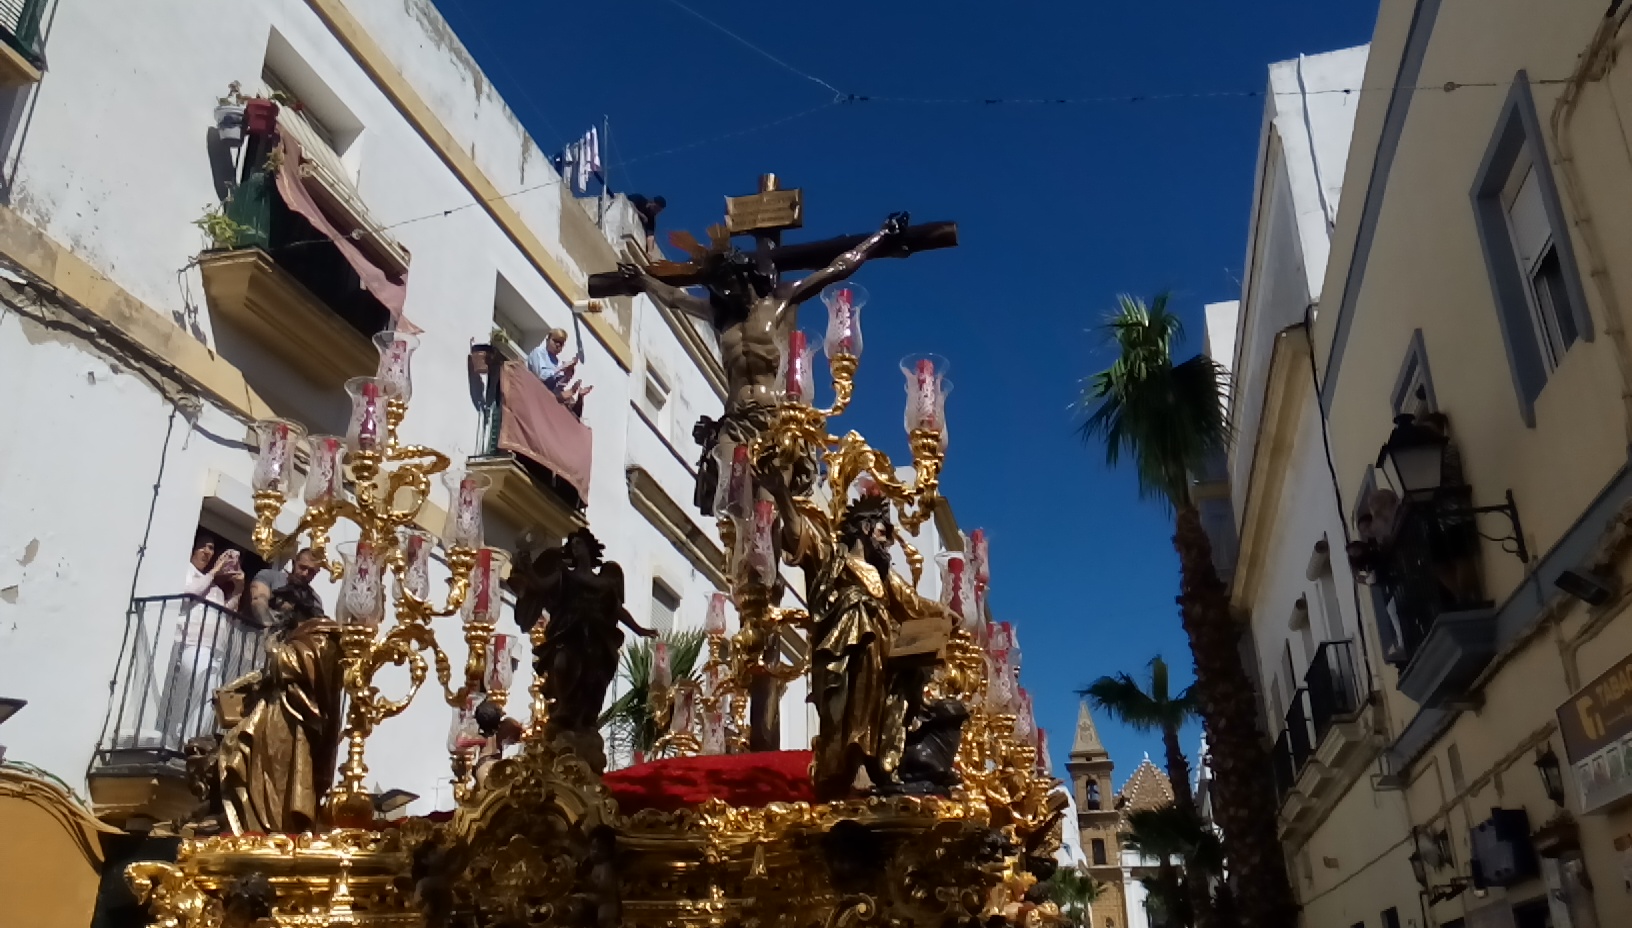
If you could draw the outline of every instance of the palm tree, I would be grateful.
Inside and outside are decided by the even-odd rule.
[[[603,712],[599,719],[599,726],[609,729],[611,747],[619,754],[631,756],[635,753],[650,754],[663,733],[659,730],[650,701],[650,681],[656,642],[664,643],[668,649],[672,680],[676,683],[699,679],[699,660],[705,639],[701,631],[662,632],[657,639],[640,639],[624,650],[622,672],[630,687]]]
[[[1089,909],[1092,903],[1099,900],[1104,887],[1084,870],[1077,867],[1061,866],[1047,881],[1049,898],[1057,904],[1070,923],[1081,928],[1088,928]]]
[[[1196,715],[1198,705],[1190,687],[1174,695],[1170,693],[1168,666],[1158,655],[1150,661],[1150,685],[1147,691],[1125,672],[1100,678],[1078,694],[1089,698],[1095,706],[1118,719],[1124,724],[1141,732],[1160,731],[1163,742],[1168,776],[1175,794],[1176,804],[1183,808],[1194,808],[1188,761],[1182,750],[1178,734],[1183,725]]]
[[[1169,926],[1190,924],[1196,916],[1205,916],[1215,908],[1207,889],[1209,876],[1222,873],[1222,855],[1216,837],[1193,809],[1169,804],[1160,807],[1135,810],[1127,816],[1127,830],[1122,836],[1122,847],[1160,860],[1157,876],[1143,880],[1162,916],[1162,921]],[[1183,861],[1183,873],[1178,872],[1172,863],[1176,858]]]
[[[1195,693],[1211,747],[1219,816],[1232,875],[1238,880],[1243,922],[1258,928],[1293,928],[1298,917],[1276,832],[1276,806],[1264,772],[1270,768],[1269,755],[1258,734],[1254,690],[1239,651],[1240,630],[1230,613],[1228,593],[1213,564],[1211,545],[1190,492],[1190,476],[1228,445],[1229,431],[1223,408],[1227,374],[1211,359],[1201,355],[1174,364],[1172,349],[1183,331],[1178,317],[1168,311],[1166,294],[1157,297],[1149,304],[1124,294],[1106,328],[1119,353],[1112,365],[1090,378],[1081,401],[1091,412],[1081,426],[1083,437],[1104,441],[1107,463],[1115,467],[1125,455],[1133,460],[1142,496],[1163,502],[1175,514],[1174,546],[1180,560],[1181,582],[1178,602],[1195,664]]]
[[[1168,777],[1174,792],[1176,807],[1197,819],[1188,763],[1181,746],[1179,732],[1184,723],[1196,714],[1196,702],[1190,687],[1175,695],[1170,694],[1168,666],[1159,655],[1150,661],[1150,682],[1148,691],[1126,673],[1102,677],[1078,694],[1087,697],[1099,708],[1139,731],[1160,730],[1163,739]],[[1193,868],[1186,868],[1186,885],[1195,924],[1203,928],[1215,928],[1215,920],[1211,917],[1210,894],[1205,875]]]

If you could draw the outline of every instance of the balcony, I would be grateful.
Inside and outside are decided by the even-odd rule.
[[[316,386],[332,390],[351,377],[372,374],[378,361],[369,337],[391,326],[400,311],[407,267],[405,252],[374,232],[367,218],[358,218],[354,194],[316,194],[340,184],[302,162],[298,168],[284,167],[275,174],[262,167],[253,168],[234,189],[223,210],[232,224],[229,237],[198,258],[203,286],[214,319],[224,320],[259,350],[277,356]],[[246,138],[241,158],[245,164],[264,165],[269,155],[264,138]],[[299,145],[282,147],[286,166],[292,151],[298,164]]]
[[[1280,735],[1272,750],[1272,777],[1280,804],[1283,834],[1312,821],[1336,796],[1335,784],[1346,774],[1354,773],[1367,759],[1361,749],[1367,736],[1364,712],[1366,702],[1353,656],[1353,641],[1347,639],[1320,644],[1304,677],[1304,685],[1295,692]]]
[[[588,492],[594,434],[520,362],[494,357],[479,381],[483,427],[482,453],[469,459],[469,470],[489,476],[491,484],[484,498],[488,508],[520,530],[531,530],[543,541],[557,541],[586,523],[582,514]]]
[[[1495,654],[1495,609],[1482,593],[1480,537],[1471,506],[1471,490],[1464,484],[1441,488],[1430,500],[1402,505],[1390,545],[1380,559],[1377,572],[1385,609],[1380,621],[1390,624],[1383,637],[1392,639],[1393,648],[1385,647],[1390,663],[1403,664],[1399,681],[1400,691],[1423,706],[1440,707],[1459,700]]]
[[[44,61],[42,44],[41,23],[47,0],[0,0],[0,87],[15,87],[39,82]]]
[[[1315,649],[1315,656],[1304,676],[1304,689],[1309,695],[1309,722],[1314,726],[1315,752],[1318,756],[1327,754],[1327,740],[1334,732],[1347,741],[1354,733],[1345,728],[1354,724],[1364,705],[1355,668],[1355,640],[1343,638],[1343,641],[1328,641]],[[1330,766],[1331,757],[1321,757]]]
[[[198,805],[186,786],[185,751],[188,740],[212,735],[218,729],[214,692],[261,666],[266,631],[238,613],[193,595],[136,598],[131,604],[113,686],[107,721],[88,775],[92,802],[101,817],[118,823],[139,815],[157,821],[174,820]]]

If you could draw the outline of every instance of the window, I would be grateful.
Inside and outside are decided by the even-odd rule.
[[[1526,155],[1515,170],[1503,195],[1509,230],[1519,270],[1523,276],[1536,338],[1548,370],[1555,368],[1564,353],[1574,344],[1578,335],[1563,278],[1563,271],[1540,186],[1539,173]]]
[[[640,409],[667,439],[667,425],[670,390],[668,382],[649,360],[645,368],[644,385],[637,401]]]
[[[1102,808],[1101,796],[1099,782],[1090,780],[1087,784],[1086,807],[1090,810],[1098,811]]]
[[[1381,918],[1382,928],[1400,928],[1400,920],[1396,908],[1392,907],[1381,912]]]
[[[335,163],[322,166],[339,171],[346,180],[356,181],[364,126],[351,109],[282,34],[273,29],[269,36],[262,71],[262,80],[267,90],[280,92],[300,102],[299,112],[280,112],[280,126],[286,116],[291,117],[291,127],[305,148],[308,142],[319,142],[324,151],[313,156],[324,159],[332,155]]]
[[[1518,72],[1470,194],[1514,385],[1526,425],[1534,425],[1534,403],[1551,374],[1577,340],[1591,340],[1593,332],[1562,209],[1550,170],[1543,136],[1525,73]]]
[[[1103,866],[1107,865],[1107,859],[1106,844],[1104,840],[1099,838],[1091,839],[1091,851],[1093,864],[1097,866]]]
[[[659,580],[653,580],[652,587],[652,606],[649,622],[649,627],[659,632],[669,632],[673,630],[681,599],[668,585]]]
[[[1394,415],[1409,414],[1419,417],[1437,411],[1437,404],[1428,362],[1422,330],[1417,328],[1413,334],[1392,394],[1391,408]]]
[[[495,347],[512,360],[524,360],[526,354],[543,342],[550,328],[532,306],[501,273],[496,276],[492,326],[502,337],[494,335]]]

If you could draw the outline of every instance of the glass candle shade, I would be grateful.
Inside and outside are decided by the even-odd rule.
[[[326,504],[341,499],[344,494],[344,482],[343,457],[346,447],[344,439],[333,435],[311,435],[306,440],[310,458],[303,498],[308,505]]]
[[[447,747],[450,754],[461,754],[474,752],[481,748],[486,740],[481,734],[476,719],[476,710],[484,697],[479,693],[471,693],[466,699],[463,705],[454,708],[453,719],[448,736]]]
[[[726,752],[726,728],[723,707],[710,708],[703,709],[703,721],[702,754],[720,755]]]
[[[684,682],[675,688],[675,699],[668,732],[677,735],[691,734],[696,724],[698,693],[695,683]]]
[[[340,545],[339,549],[343,562],[343,579],[339,596],[338,618],[342,624],[376,626],[384,619],[385,599],[383,581],[383,560],[373,544],[363,541]]]
[[[352,400],[352,410],[346,437],[348,449],[353,452],[374,452],[382,449],[386,438],[385,408],[387,397],[379,379],[374,377],[357,377],[346,381],[345,388]]]
[[[822,292],[821,298],[828,310],[828,327],[822,348],[829,359],[843,355],[858,358],[862,352],[862,340],[860,316],[862,307],[867,303],[867,291],[858,285],[849,282],[831,285]]]
[[[727,623],[726,604],[728,600],[727,594],[720,592],[710,594],[709,603],[705,618],[705,633],[709,635],[724,635],[727,630]]]
[[[254,425],[259,447],[252,476],[252,488],[257,492],[272,492],[286,497],[293,489],[295,474],[294,464],[296,448],[305,433],[304,427],[291,420],[279,418],[259,420]]]
[[[1017,687],[1017,695],[1015,711],[1015,721],[1013,731],[1015,739],[1022,745],[1035,746],[1036,740],[1036,730],[1031,697],[1024,687]]]
[[[724,662],[709,662],[704,669],[704,677],[705,695],[711,698],[717,698],[721,696],[726,688],[729,676],[729,669]]]
[[[429,532],[413,527],[399,528],[399,546],[404,556],[402,573],[398,580],[401,589],[421,600],[425,600],[429,594],[430,580],[429,570],[431,557],[435,544],[435,539]]]
[[[969,561],[974,570],[973,578],[977,585],[983,587],[989,583],[990,574],[989,541],[984,529],[976,529],[971,534],[968,541]]]
[[[650,677],[651,687],[655,690],[664,690],[669,688],[672,682],[672,672],[670,652],[667,643],[658,640],[653,647],[652,667]]]
[[[809,405],[814,402],[814,386],[813,361],[815,347],[809,344],[805,333],[796,329],[789,333],[788,340],[781,353],[778,375],[778,395],[782,402]]]
[[[993,623],[989,629],[988,644],[988,650],[993,653],[1005,652],[1009,649],[1011,642],[1010,634],[1012,630],[1010,623]]]
[[[906,378],[907,400],[905,410],[904,425],[909,434],[921,430],[945,436],[945,403],[952,384],[945,378],[949,365],[946,359],[936,355],[913,355],[903,360],[901,368]]]
[[[373,336],[373,342],[380,355],[376,378],[388,399],[398,399],[404,402],[410,401],[412,392],[411,377],[411,358],[420,341],[416,336],[403,332],[384,331]]]
[[[988,679],[987,703],[990,711],[1000,714],[1011,711],[1016,698],[1016,675],[1007,650],[992,653],[991,672]]]
[[[486,661],[482,687],[486,693],[508,692],[512,685],[517,662],[515,657],[520,636],[513,634],[493,634],[486,645]]]
[[[502,580],[509,561],[509,554],[501,548],[483,547],[476,551],[467,593],[462,609],[464,621],[468,624],[497,625],[502,609]]]
[[[449,512],[443,538],[444,544],[449,548],[479,549],[485,544],[485,535],[483,517],[483,495],[491,483],[485,475],[466,471],[444,471],[443,480],[448,489],[450,497]]]
[[[939,553],[936,558],[940,571],[940,602],[949,614],[964,631],[972,633],[980,617],[974,589],[973,572],[962,552],[947,551]]]
[[[752,530],[752,543],[749,552],[749,566],[760,583],[766,586],[773,586],[778,572],[774,544],[775,503],[769,500],[760,500],[755,503]]]
[[[713,512],[745,519],[751,514],[754,494],[751,464],[748,445],[729,444],[722,442],[714,451],[718,472]]]

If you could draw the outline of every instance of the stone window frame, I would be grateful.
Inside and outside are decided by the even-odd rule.
[[[1551,377],[1535,328],[1527,286],[1513,247],[1503,195],[1515,168],[1526,155],[1536,175],[1561,268],[1579,341],[1592,342],[1594,331],[1567,222],[1559,196],[1526,71],[1519,70],[1500,112],[1487,150],[1470,190],[1470,199],[1521,416],[1527,427],[1535,427],[1534,403]]]

